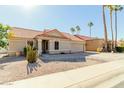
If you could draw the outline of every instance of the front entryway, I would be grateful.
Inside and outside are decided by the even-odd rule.
[[[49,47],[49,41],[47,40],[42,40],[42,53],[48,53]]]

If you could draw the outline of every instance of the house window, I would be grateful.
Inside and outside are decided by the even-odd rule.
[[[33,41],[27,41],[27,45],[33,46]]]
[[[57,41],[55,41],[55,50],[59,50],[59,42]]]

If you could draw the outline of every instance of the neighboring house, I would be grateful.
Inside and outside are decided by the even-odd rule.
[[[79,35],[74,35],[77,37],[83,40],[85,40],[86,43],[85,48],[86,46],[86,51],[97,51],[97,48],[103,48],[104,44],[104,39],[96,38],[91,37],[93,38],[91,38],[87,36]]]
[[[86,43],[86,50],[89,51],[97,51],[98,48],[103,48],[104,44],[104,39],[90,39],[92,40],[87,40]]]
[[[84,52],[85,50],[85,41],[76,37],[77,36],[74,36],[68,33],[61,32],[56,29],[50,30],[39,31],[28,29],[13,27],[11,31],[12,32],[14,33],[13,37],[9,40],[9,44],[8,51],[9,53],[13,53],[19,51],[23,51],[24,47],[28,45],[26,44],[32,44],[32,42],[34,46],[38,49],[38,53],[39,55],[43,53],[48,53],[52,54],[57,53],[67,53],[80,52]]]

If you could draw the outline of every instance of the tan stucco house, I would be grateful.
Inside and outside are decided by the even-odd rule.
[[[69,33],[61,32],[58,30],[57,29],[49,30],[40,31],[28,29],[13,27],[11,31],[9,31],[14,33],[13,37],[9,40],[9,44],[8,51],[9,53],[13,53],[19,51],[23,51],[23,48],[28,45],[26,44],[29,42],[33,42],[33,45],[38,49],[38,53],[39,55],[43,53],[48,53],[52,54],[57,53],[69,53],[80,52],[84,52],[85,50],[85,41],[81,39],[77,38],[77,37],[70,34]]]

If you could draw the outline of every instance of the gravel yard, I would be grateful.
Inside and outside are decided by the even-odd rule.
[[[43,61],[39,59],[38,58],[38,62],[33,64],[28,64],[28,63],[25,59],[24,57],[7,57],[0,59],[0,84],[2,84],[7,82],[19,80],[23,79],[28,78],[39,76],[52,73],[64,71],[74,69],[81,67],[97,64],[102,62],[94,61],[90,62],[92,61],[83,62],[85,61],[81,59],[80,60],[73,62],[75,61],[71,62],[73,61],[69,59],[69,61],[65,60],[67,61],[62,61],[62,60],[65,55],[63,54],[60,58],[60,60],[55,61],[55,58],[54,61],[52,61],[54,57],[58,59],[58,58],[57,54],[55,57],[55,55],[51,56],[45,55],[45,57],[41,57],[45,59],[45,58],[49,57],[49,60],[45,61]],[[81,54],[72,54],[72,57],[74,61],[74,57],[76,57],[80,58],[79,55],[82,56]],[[68,55],[68,59],[70,56],[71,55]]]

